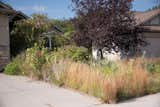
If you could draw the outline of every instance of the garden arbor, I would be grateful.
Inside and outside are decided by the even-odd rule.
[[[42,33],[42,37],[44,38],[47,37],[49,42],[49,46],[48,44],[49,48],[48,46],[49,50],[52,50],[52,45],[53,41],[52,43],[52,37],[53,37],[58,34],[60,33],[64,33],[63,32],[59,27],[55,26],[52,26],[54,27],[50,27],[52,28],[47,32]]]

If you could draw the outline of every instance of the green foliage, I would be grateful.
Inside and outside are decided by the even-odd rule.
[[[132,98],[134,96],[130,96],[125,90],[121,90],[119,91],[118,91],[117,95],[118,101],[122,101]]]
[[[27,49],[23,55],[18,56],[9,63],[5,69],[5,74],[15,75],[20,74],[29,76],[34,79],[42,80],[53,83],[59,86],[65,85],[66,86],[77,89],[95,96],[100,98],[108,103],[129,99],[129,98],[141,96],[147,94],[160,92],[160,63],[146,63],[140,60],[122,61],[112,62],[104,60],[94,61],[90,59],[90,54],[87,48],[81,47],[77,47],[73,45],[69,45],[61,47],[56,51],[47,52],[47,49],[38,45],[36,42],[33,47]],[[65,35],[70,35],[69,33]],[[146,68],[148,72],[146,72]]]
[[[118,69],[118,67],[115,62],[104,60],[98,60],[100,61],[96,61],[94,64],[94,66],[100,69],[105,75],[109,75],[117,71]],[[93,66],[93,62],[91,62],[92,64]]]
[[[148,63],[145,65],[145,69],[146,68],[148,72],[153,73],[160,73],[160,63]]]
[[[45,61],[45,56],[47,52],[47,49],[45,48],[39,49],[41,48],[37,46],[39,45],[35,44],[34,47],[27,49],[26,54],[26,63],[28,63],[33,69],[37,70],[41,70],[41,68],[43,65],[44,63],[45,65],[46,59]]]
[[[40,38],[41,34],[46,31],[50,28],[51,24],[50,20],[48,19],[46,15],[35,14],[31,16],[32,17],[26,20],[22,20],[15,23],[12,30],[11,35],[11,54],[15,56],[16,55],[27,48],[30,47],[34,46],[35,43],[39,43],[41,44],[42,42]]]
[[[155,67],[155,72],[160,73],[160,64],[156,64]]]
[[[58,47],[63,46],[70,43],[70,38],[74,30],[72,23],[68,20],[53,20],[49,19],[46,15],[40,14],[33,14],[30,18],[26,20],[22,20],[15,23],[11,32],[11,52],[12,56],[15,56],[22,51],[28,48],[33,47],[36,42],[39,46],[44,46],[44,45],[48,46],[48,38],[42,38],[42,33],[47,32],[53,29],[53,25],[58,27],[65,33],[63,34],[56,33],[50,36],[53,36],[52,39],[53,44],[51,44],[55,47]]]
[[[149,86],[147,87],[147,91],[149,94],[153,94],[159,92],[160,92],[160,73],[156,73],[152,75],[151,74],[150,79]]]
[[[70,20],[52,20],[53,25],[55,25],[59,26],[62,30],[64,32],[74,31],[74,29],[73,25]]]
[[[20,68],[21,62],[20,64],[20,59],[18,58],[16,58],[12,60],[13,61],[9,63],[6,67],[4,71],[5,74],[12,75],[19,75],[21,73]]]
[[[59,48],[57,52],[54,53],[56,59],[72,59],[74,61],[85,61],[89,60],[90,56],[89,55],[88,49],[87,49],[83,47],[70,46],[66,46],[66,47]]]
[[[153,64],[146,64],[146,67],[147,71],[152,72],[156,71],[155,70],[155,65]]]
[[[71,21],[67,20],[52,20],[52,24],[58,26],[63,32],[64,33],[60,35],[58,34],[53,36],[52,41],[53,39],[53,46],[55,47],[59,47],[67,45],[72,44],[71,37],[74,31],[73,25],[72,25]]]

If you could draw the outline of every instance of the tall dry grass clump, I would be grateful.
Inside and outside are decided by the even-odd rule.
[[[68,69],[66,71],[66,81],[65,83],[66,85],[75,89],[78,89],[87,93],[91,94],[95,96],[100,97],[103,95],[103,91],[102,89],[104,78],[102,74],[97,70],[91,67],[86,64],[80,63],[72,63]]]
[[[118,63],[119,67],[117,68],[119,68],[117,72],[114,76],[117,86],[118,90],[117,95],[117,99],[120,100],[124,100],[134,97],[136,97],[144,95],[147,93],[147,88],[149,84],[149,74],[146,70],[142,68],[142,64],[144,60],[140,59],[137,59],[129,61],[125,62],[122,62]]]
[[[87,93],[91,95],[93,95],[100,98],[104,101],[108,103],[111,103],[116,101],[116,95],[117,91],[116,82],[111,79],[113,78],[106,78],[103,74],[102,72],[95,68],[86,64],[78,63],[72,63],[68,70],[66,72],[66,79],[65,84],[70,87],[74,88]]]
[[[117,96],[118,88],[116,82],[113,78],[107,78],[109,79],[105,79],[103,82],[103,86],[102,87],[103,93],[102,100],[106,103],[115,103],[117,100]]]
[[[119,69],[116,73],[112,74],[109,77],[108,75],[106,76],[105,74],[94,67],[86,64],[80,63],[72,63],[68,68],[66,71],[65,85],[72,88],[77,89],[79,90],[90,94],[101,98],[104,101],[108,103],[112,103],[117,101],[126,99],[134,97],[142,96],[142,95],[146,94],[146,89],[149,83],[148,73],[141,68],[135,63],[127,63],[127,65],[119,67]],[[119,70],[125,70],[123,72],[121,71]]]
[[[127,71],[116,74],[115,78],[114,76],[118,90],[117,95],[117,99],[119,100],[123,100],[128,99],[134,97],[142,96],[142,95],[146,94],[146,90],[149,84],[149,78],[147,72],[146,72],[142,70],[134,70],[136,71],[128,72]]]
[[[95,66],[95,63],[86,64],[81,62],[75,62],[68,60],[56,61],[52,63],[49,66],[49,70],[48,74],[49,80],[61,86],[62,85],[84,92],[102,99],[104,102],[109,103],[113,103],[118,101],[125,100],[130,98],[142,96],[149,93],[154,93],[160,90],[160,88],[158,85],[160,84],[159,80],[158,82],[156,81],[160,79],[151,78],[153,75],[148,72],[143,66],[143,65],[146,60],[140,58],[134,59],[127,61],[119,61],[115,63],[109,63],[105,64],[105,62],[101,64],[98,63],[98,66]],[[46,67],[43,72],[46,73]],[[157,74],[156,77],[157,78]]]

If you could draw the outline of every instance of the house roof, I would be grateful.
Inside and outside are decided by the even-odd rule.
[[[6,4],[1,1],[0,2],[0,7],[2,8],[13,9],[10,5]]]
[[[134,14],[136,21],[137,25],[142,26],[149,31],[160,32],[160,26],[155,26],[149,25],[151,26],[145,26],[144,23],[150,20],[156,16],[160,14],[160,9],[156,9],[154,10],[143,12],[134,12]]]
[[[135,18],[138,25],[140,25],[148,21],[159,14],[160,14],[160,9],[156,9],[154,10],[143,12],[134,12]]]
[[[29,17],[23,13],[19,11],[14,10],[11,6],[0,1],[0,12],[1,14],[5,14],[5,15],[9,16],[11,22],[12,21],[16,21],[21,19],[25,19]]]

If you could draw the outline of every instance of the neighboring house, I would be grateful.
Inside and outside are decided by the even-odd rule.
[[[27,16],[20,12],[15,10],[11,7],[9,5],[5,4],[2,2],[0,2],[0,69],[1,71],[3,67],[7,64],[10,59],[10,37],[9,35],[12,28],[14,22],[19,20],[27,18]]]
[[[135,16],[137,23],[137,25],[141,26],[147,30],[144,32],[144,36],[146,40],[148,43],[148,45],[142,49],[143,54],[147,57],[152,58],[160,57],[160,9],[157,9],[153,10],[145,12],[135,12]]]
[[[145,39],[148,43],[148,45],[142,49],[141,50],[144,56],[149,58],[153,58],[160,57],[160,9],[156,9],[154,10],[143,12],[134,12],[135,17],[137,25],[137,26],[141,26],[141,27],[145,28],[145,31],[143,32]],[[112,54],[107,52],[103,52],[103,56],[109,60],[118,60],[122,58],[122,54],[119,52],[120,53],[115,53],[114,50]],[[96,60],[98,57],[98,49],[94,48],[93,49],[93,56]]]

